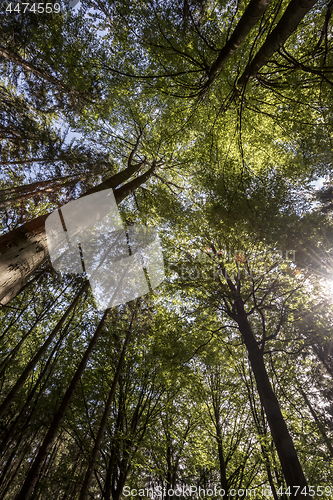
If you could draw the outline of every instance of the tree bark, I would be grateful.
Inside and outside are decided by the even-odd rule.
[[[10,206],[18,202],[23,200],[30,199],[36,196],[41,196],[47,193],[53,193],[61,190],[62,188],[74,185],[83,180],[87,179],[87,176],[83,176],[73,179],[72,176],[66,176],[72,179],[67,181],[62,184],[57,181],[51,181],[37,182],[21,188],[21,193],[16,197],[7,199],[7,200],[1,199],[1,195],[8,190],[0,191],[0,209],[5,207]],[[16,189],[15,187],[10,189]],[[19,193],[19,188],[17,188]]]
[[[0,305],[6,305],[18,294],[20,290],[26,283],[31,274],[46,261],[49,256],[47,245],[45,229],[45,220],[51,214],[45,214],[34,219],[0,237]],[[137,165],[128,167],[122,172],[113,176],[87,192],[83,196],[109,188],[114,189],[115,200],[118,204],[125,198],[134,192],[134,191],[151,177],[156,167],[154,162],[147,172],[138,177],[119,188],[115,189],[118,185],[131,177],[135,169],[142,168]]]
[[[287,484],[294,493],[294,486],[301,486],[295,498],[300,499],[312,499],[310,495],[301,494],[302,488],[306,487],[306,491],[308,491],[307,483],[301,466],[291,437],[282,414],[279,404],[270,382],[265,366],[263,358],[263,354],[260,350],[251,328],[241,299],[235,300],[236,313],[234,318],[238,323],[240,332],[242,336],[247,349],[252,370],[254,374],[261,403],[265,411],[274,442],[280,461],[282,469]]]
[[[211,66],[208,72],[208,81],[205,85],[206,88],[212,83],[221,71],[225,63],[235,52],[248,34],[262,16],[271,2],[271,0],[251,0],[244,13],[238,22],[236,27],[231,36],[222,49],[218,57]]]
[[[291,0],[282,17],[272,32],[268,36],[266,40],[253,59],[247,66],[243,73],[237,81],[237,87],[243,86],[249,78],[256,76],[259,71],[267,62],[270,58],[287,40],[292,33],[297,29],[298,25],[303,18],[318,0]]]
[[[39,181],[32,183],[26,185],[7,188],[0,190],[0,199],[2,199],[6,196],[12,194],[19,194],[19,195],[27,193],[32,193],[36,189],[41,189],[49,187],[53,187],[53,185],[63,181],[73,180],[73,175],[67,175],[69,176],[61,177],[44,181]]]

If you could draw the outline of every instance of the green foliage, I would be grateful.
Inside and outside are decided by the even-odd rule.
[[[82,0],[76,9],[69,9],[61,0],[61,13],[16,15],[1,14],[0,148],[1,158],[0,199],[3,233],[50,212],[131,167],[130,175],[116,187],[123,186],[155,167],[151,176],[120,204],[120,213],[128,225],[139,224],[158,229],[163,246],[166,278],[160,287],[137,301],[118,306],[111,311],[49,449],[32,497],[79,499],[112,384],[116,380],[114,396],[104,426],[87,498],[119,500],[124,488],[222,487],[256,489],[256,499],[266,498],[261,487],[286,488],[284,473],[243,335],[238,312],[241,303],[309,485],[332,485],[332,339],[331,252],[333,235],[331,214],[332,124],[332,39],[329,9],[322,0],[305,17],[280,49],[241,87],[238,80],[283,15],[289,1],[273,1],[225,63],[215,78],[209,81],[211,67],[244,14],[249,3],[205,0],[165,1]],[[1,457],[0,497],[15,499],[102,317],[89,289],[82,297],[24,381],[1,420]],[[85,276],[58,276],[47,261],[40,269],[29,270],[29,282],[12,301],[1,309],[1,393],[3,402],[79,292]],[[117,367],[128,331],[133,334],[116,381]],[[312,184],[325,176],[327,183],[318,194]],[[22,260],[22,277],[28,265]]]

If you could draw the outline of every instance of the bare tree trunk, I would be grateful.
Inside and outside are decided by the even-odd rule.
[[[0,237],[0,305],[6,305],[19,293],[21,289],[27,282],[32,273],[42,265],[48,257],[48,253],[45,230],[45,220],[49,214],[45,214],[19,227]]]

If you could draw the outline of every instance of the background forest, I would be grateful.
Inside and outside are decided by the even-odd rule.
[[[164,500],[189,497],[185,488],[205,488],[207,498],[333,498],[333,363],[332,340],[333,314],[333,185],[331,181],[333,142],[333,73],[332,0],[83,0],[73,8],[64,0],[46,2],[1,2],[0,11],[0,217],[1,390],[0,409],[0,498],[8,500],[38,500],[146,498],[149,487]],[[131,302],[101,312],[97,309],[86,274],[58,274],[50,263],[44,223],[50,213],[78,197],[112,188],[124,223],[157,229],[162,243],[166,278],[158,288]]]

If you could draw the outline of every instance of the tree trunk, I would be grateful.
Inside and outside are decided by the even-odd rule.
[[[49,256],[47,245],[45,229],[45,220],[51,214],[45,214],[0,237],[0,305],[7,305],[19,292],[21,288],[25,285],[30,275],[40,266],[46,261]],[[122,172],[113,176],[99,185],[93,188],[83,195],[84,196],[110,188],[114,189],[115,199],[118,204],[125,198],[134,192],[140,186],[150,178],[156,167],[154,162],[150,169],[145,173],[117,189],[115,189],[118,185],[131,177],[134,170],[142,167],[137,165],[128,167]]]
[[[267,62],[270,58],[287,40],[292,33],[297,29],[298,25],[303,18],[318,0],[291,0],[282,17],[272,32],[268,36],[266,40],[253,59],[247,66],[243,73],[237,82],[237,87],[240,87],[245,84],[250,77],[256,76],[258,72]]]
[[[74,393],[84,371],[87,363],[101,333],[106,319],[111,309],[107,309],[99,323],[95,333],[90,342],[70,384],[55,415],[48,431],[45,437],[37,455],[27,475],[23,485],[19,493],[16,498],[16,500],[27,500],[32,492],[34,488],[41,470],[49,452],[52,446],[57,433],[66,413]]]
[[[95,440],[95,444],[92,452],[81,491],[80,495],[79,500],[86,500],[94,469],[101,443],[110,409],[112,402],[114,398],[116,388],[119,378],[122,367],[123,362],[127,348],[131,338],[132,332],[132,328],[129,328],[126,336],[113,380],[106,405],[104,411],[97,435]]]
[[[224,456],[223,449],[222,434],[220,425],[218,421],[216,421],[216,431],[218,447],[219,464],[220,468],[220,480],[222,489],[224,489],[225,493],[225,497],[228,497],[228,485],[226,475],[226,470]]]
[[[45,162],[50,162],[55,160],[53,159],[45,158],[43,159],[36,158],[32,158],[30,159],[21,159],[5,161],[0,161],[0,165],[9,165],[26,164],[30,164],[38,162],[40,163]]]
[[[29,280],[27,279],[26,283],[22,287],[18,292],[15,297],[22,294],[23,292],[37,281],[38,281],[41,276],[47,271],[47,266],[45,266],[45,268],[35,272],[35,273],[34,277]],[[5,304],[0,304],[0,309],[4,308],[5,307],[10,308],[10,306],[6,306]],[[0,339],[0,340],[4,337],[5,333],[5,332],[1,334]],[[34,300],[34,297],[31,299]]]
[[[6,200],[1,200],[1,196],[3,192],[8,190],[0,191],[0,209],[5,207],[10,206],[20,201],[23,201],[27,199],[30,199],[36,196],[40,196],[44,195],[48,193],[54,193],[61,190],[62,188],[74,185],[83,180],[87,179],[87,176],[83,176],[73,179],[71,175],[72,180],[65,182],[62,184],[57,181],[46,181],[38,183],[34,183],[27,186],[23,186],[21,194],[13,198],[10,198]],[[40,184],[40,188],[38,188],[38,184]],[[45,187],[42,187],[44,183]],[[16,189],[15,187],[10,189]]]
[[[294,486],[301,486],[296,496],[297,499],[312,499],[310,495],[301,494],[301,489],[305,487],[308,492],[307,483],[292,440],[285,422],[277,399],[270,382],[265,366],[263,358],[263,354],[260,350],[251,328],[241,299],[237,299],[235,302],[237,313],[234,318],[238,323],[240,332],[246,345],[252,370],[254,374],[261,403],[265,411],[274,442],[280,461],[282,469],[287,484],[294,493]]]
[[[249,394],[251,410],[259,438],[260,445],[265,464],[268,479],[271,489],[274,500],[280,500],[277,494],[272,474],[272,471],[269,454],[269,447],[267,444],[267,428],[265,420],[264,411],[263,407],[261,405],[261,420],[258,414],[256,409],[255,400],[253,392],[253,385],[251,382],[251,390],[246,381],[247,389]],[[263,423],[261,425],[260,419]]]
[[[220,422],[220,407],[219,400],[217,395],[218,391],[216,389],[216,397],[214,394],[213,386],[211,386],[212,392],[212,401],[214,413],[215,422],[216,436],[218,448],[218,452],[220,473],[220,481],[222,489],[224,489],[226,499],[228,496],[228,484],[226,476],[226,467],[224,458],[223,447],[222,432]]]
[[[73,181],[73,175],[68,175],[68,176],[51,179],[44,181],[39,181],[25,185],[7,188],[0,190],[0,199],[2,199],[6,196],[12,194],[20,194],[18,195],[29,193],[33,193],[37,189],[43,189],[48,187],[52,187],[56,184],[65,181]],[[50,162],[55,160],[49,160]]]
[[[35,301],[35,297],[33,295],[31,298],[25,305],[18,314],[3,331],[0,336],[0,342],[2,341],[7,334],[10,329],[15,325],[24,312],[26,312],[31,303]],[[37,275],[28,283],[30,283],[37,280],[38,279],[40,275],[35,274]]]
[[[67,289],[69,285],[67,285],[58,295],[53,301],[44,306],[42,311],[36,318],[33,324],[29,329],[22,337],[21,339],[12,350],[4,359],[0,365],[0,370],[1,376],[5,369],[8,363],[18,351],[25,340],[31,333],[44,317],[48,314],[50,310],[57,302]]]
[[[69,327],[73,318],[73,313],[72,317],[67,324],[59,339],[57,343],[54,347],[46,363],[33,388],[29,394],[26,401],[19,414],[15,419],[8,431],[6,431],[5,435],[0,445],[0,456],[5,450],[6,446],[8,442],[17,430],[19,424],[22,418],[25,414],[41,382],[46,374],[47,374],[42,386],[37,397],[34,402],[34,404],[29,416],[25,421],[24,425],[27,426],[28,423],[33,413],[33,409],[36,404],[38,397],[42,394],[44,389],[51,374],[57,359],[58,353],[56,355],[53,361],[53,357],[66,335]],[[51,364],[51,366],[48,375],[47,373],[48,369]]]
[[[38,430],[33,433],[33,434],[27,442],[23,446],[20,452],[16,453],[12,458],[11,456],[11,462],[15,461],[13,466],[17,465],[14,472],[7,475],[9,476],[8,480],[7,485],[4,484],[1,492],[2,498],[6,498],[5,496],[7,491],[10,487],[13,481],[17,480],[17,474],[20,468],[22,463],[25,464],[24,460],[29,449],[36,438],[38,434]],[[23,432],[20,437],[20,442],[16,443],[15,450],[19,448],[23,439]],[[2,476],[1,479],[2,481]]]

